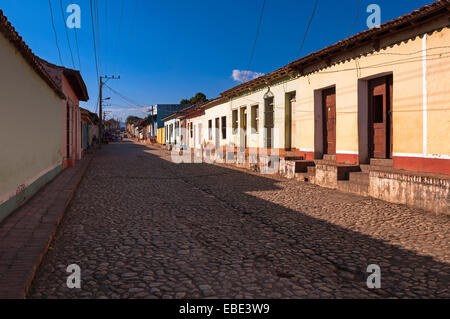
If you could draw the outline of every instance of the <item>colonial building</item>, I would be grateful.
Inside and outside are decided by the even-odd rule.
[[[46,71],[64,94],[66,98],[62,102],[63,116],[62,118],[64,135],[62,135],[63,155],[63,168],[74,166],[75,161],[81,159],[82,153],[82,129],[80,125],[81,121],[81,114],[79,104],[80,101],[88,102],[89,98],[86,86],[80,72],[79,71],[52,64],[40,58],[40,61]]]
[[[450,212],[450,143],[446,143],[450,130],[450,59],[449,0],[441,0],[375,28],[365,31],[299,59],[275,71],[226,91],[211,105],[204,106],[188,119],[188,130],[193,122],[193,141],[188,144],[194,148],[200,144],[210,144],[218,148],[226,146],[255,154],[259,162],[272,164],[279,159],[280,173],[288,177],[311,182],[324,186],[424,208],[429,210]],[[195,136],[195,127],[199,127],[199,144]]]
[[[0,170],[0,221],[27,200],[43,186],[57,176],[62,169],[63,159],[62,155],[63,151],[62,138],[64,129],[62,121],[64,114],[61,106],[62,102],[66,97],[61,88],[47,73],[40,62],[39,58],[32,52],[0,10],[0,94],[1,98],[0,107],[0,143],[1,147]]]

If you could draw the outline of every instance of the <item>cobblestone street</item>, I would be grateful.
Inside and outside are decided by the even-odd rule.
[[[225,165],[189,164],[171,164],[169,152],[126,141],[106,146],[96,154],[78,190],[49,251],[38,271],[28,298],[318,298],[411,298],[426,297],[449,298],[450,266],[450,218],[399,205],[343,193],[300,182],[255,174]],[[71,263],[81,266],[82,289],[67,289],[67,268]],[[381,289],[368,290],[366,267],[374,263],[381,267]]]

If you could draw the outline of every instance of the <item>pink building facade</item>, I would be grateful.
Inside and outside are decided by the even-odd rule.
[[[86,86],[79,71],[55,65],[41,59],[42,64],[46,70],[57,84],[66,97],[62,102],[63,114],[61,119],[63,124],[62,148],[63,168],[72,167],[75,163],[76,160],[80,160],[82,156],[82,138],[81,113],[79,103],[81,101],[88,101],[89,99]]]

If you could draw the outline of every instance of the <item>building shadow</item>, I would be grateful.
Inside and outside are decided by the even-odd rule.
[[[149,267],[160,267],[165,262],[174,267],[182,261],[181,272],[186,271],[193,282],[198,277],[219,292],[218,298],[236,297],[235,289],[260,289],[251,296],[258,298],[449,298],[450,264],[436,259],[353,230],[329,221],[308,215],[306,207],[314,205],[317,210],[325,209],[321,205],[338,204],[339,196],[333,197],[336,191],[322,189],[306,183],[300,187],[303,194],[284,192],[283,180],[264,176],[228,167],[206,164],[175,164],[170,161],[170,153],[126,140],[105,146],[98,154],[79,190],[78,209],[94,209],[98,222],[94,225],[76,225],[75,213],[66,216],[69,233],[79,236],[72,228],[89,229],[89,234],[96,229],[100,236],[110,224],[104,223],[102,218],[120,201],[133,199],[120,218],[121,227],[128,228],[127,222],[131,220],[140,222],[151,245],[164,244],[159,252],[147,262]],[[381,268],[381,289],[367,289],[367,267],[374,264]],[[104,185],[107,180],[107,189],[95,188],[93,197],[99,199],[97,204],[83,203],[83,183],[91,189],[94,182]],[[283,196],[282,202],[296,200],[293,195],[305,200],[295,210],[284,206],[271,196]],[[351,195],[348,214],[357,214],[361,207],[359,203],[365,198]],[[41,274],[48,273],[55,255],[49,252],[47,265],[38,271],[43,280],[49,279]],[[305,199],[313,196],[314,192],[322,192],[329,197],[314,203]],[[192,288],[188,298],[196,298],[205,296],[196,288]],[[167,241],[174,246],[176,257],[165,252]],[[191,251],[188,255],[177,251],[184,241]],[[67,296],[79,297],[79,292],[67,290]],[[78,247],[75,238],[66,236],[64,241],[75,240],[74,247]],[[107,202],[98,194],[108,192]],[[94,276],[93,280],[102,287],[102,281]],[[83,261],[74,260],[85,270]],[[138,227],[127,231],[143,231]],[[333,207],[326,207],[327,211],[333,212]],[[408,208],[397,205],[400,211]],[[115,256],[115,249],[107,254]],[[67,247],[62,246],[67,255]],[[99,211],[102,206],[106,212]]]
[[[158,150],[143,146],[133,146],[140,147],[155,165],[163,167],[168,173],[168,177],[181,179],[186,185],[194,190],[198,190],[222,204],[224,208],[231,211],[241,223],[235,225],[236,230],[225,237],[219,222],[209,231],[205,245],[211,248],[225,242],[229,243],[227,253],[255,260],[272,269],[275,274],[282,278],[301,278],[303,273],[308,273],[312,268],[311,278],[316,278],[321,282],[333,282],[332,286],[339,286],[343,289],[348,286],[356,287],[371,297],[421,297],[426,296],[430,297],[449,298],[450,265],[436,260],[429,256],[424,256],[371,237],[304,214],[301,209],[293,210],[253,195],[248,192],[280,191],[279,180],[222,166],[207,164],[174,164],[152,152]],[[367,267],[372,264],[380,265],[381,271],[382,289],[368,290],[366,284],[368,275]],[[242,232],[255,235],[254,240],[264,242],[259,248],[245,248],[246,243],[233,240],[232,234]],[[179,207],[185,214],[189,214],[189,206]],[[211,214],[221,214],[221,211],[211,211]],[[309,188],[313,185],[304,184]]]

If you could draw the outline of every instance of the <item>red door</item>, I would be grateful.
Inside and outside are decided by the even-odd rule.
[[[324,154],[332,155],[336,155],[336,95],[335,88],[331,88],[323,91],[323,103],[324,125]]]
[[[376,79],[369,81],[369,148],[371,157],[384,159],[386,158],[390,158],[392,153],[392,134],[391,115],[392,83],[391,76]]]

